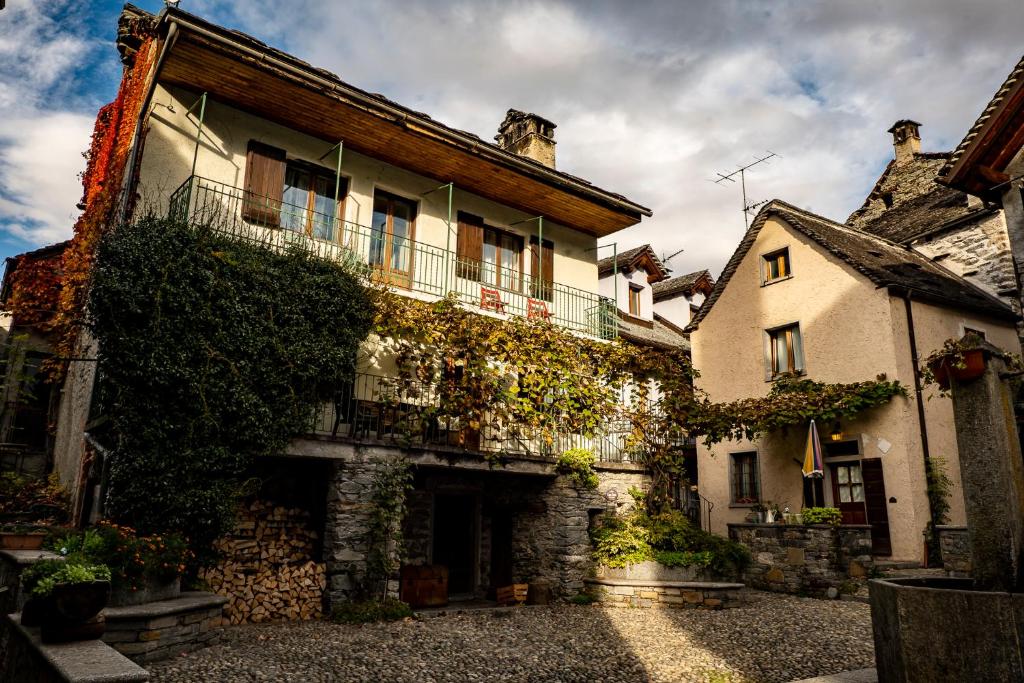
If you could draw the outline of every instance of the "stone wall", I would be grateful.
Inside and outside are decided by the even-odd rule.
[[[940,550],[943,567],[949,576],[960,578],[967,578],[971,576],[972,567],[967,526],[936,526],[939,538]]]
[[[106,631],[102,637],[103,641],[131,660],[141,664],[196,650],[214,644],[221,634],[223,605],[228,601],[225,597],[206,592],[183,592],[179,598],[124,607],[108,607],[103,612],[106,622]]]
[[[649,581],[620,579],[586,579],[587,593],[603,604],[616,607],[721,609],[741,606],[744,600],[743,583]]]
[[[404,539],[403,561],[408,564],[430,564],[432,499],[435,492],[460,492],[477,495],[481,501],[478,534],[479,565],[477,593],[485,592],[490,582],[490,558],[493,512],[500,509],[512,517],[511,549],[513,581],[550,584],[554,598],[567,598],[584,590],[583,580],[590,569],[589,529],[592,517],[606,511],[622,511],[634,505],[627,491],[632,486],[644,488],[648,480],[644,472],[630,466],[607,466],[599,468],[600,487],[595,491],[582,491],[552,473],[523,475],[497,468],[485,470],[455,467],[417,467],[416,486],[407,499],[407,515],[402,528]],[[334,462],[329,489],[324,540],[328,598],[333,604],[358,598],[367,573],[367,526],[370,517],[373,480],[378,464],[392,457],[405,457],[395,449],[367,447],[357,449],[350,457]],[[398,596],[397,574],[389,585],[389,593]]]
[[[750,587],[777,592],[835,597],[849,579],[865,579],[873,566],[870,525],[806,525],[729,524],[729,537],[745,545],[751,551],[752,563],[744,572],[743,581]]]

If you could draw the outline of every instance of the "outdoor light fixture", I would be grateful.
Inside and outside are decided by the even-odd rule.
[[[844,437],[840,422],[838,420],[834,425],[832,431],[830,435],[831,440],[834,442],[842,441]]]

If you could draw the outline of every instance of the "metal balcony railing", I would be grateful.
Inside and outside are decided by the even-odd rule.
[[[597,294],[548,280],[541,281],[529,274],[511,270],[500,271],[495,264],[458,257],[454,252],[382,230],[342,220],[332,215],[262,196],[193,175],[170,196],[169,215],[172,219],[208,226],[216,231],[234,238],[276,249],[298,246],[324,257],[359,266],[368,278],[391,285],[396,291],[409,291],[440,297],[454,292],[463,304],[496,313],[544,318],[567,329],[603,339],[614,339],[617,335],[617,316],[614,301]]]
[[[573,433],[557,428],[531,429],[516,425],[503,426],[486,419],[481,420],[481,427],[473,430],[463,417],[442,414],[444,386],[366,373],[357,373],[352,381],[339,388],[332,401],[321,406],[315,418],[312,434],[335,439],[413,447],[443,447],[483,453],[499,453],[503,455],[553,458],[571,448],[589,448],[601,462],[633,462],[635,457],[626,447],[625,434],[615,433],[614,428],[591,435]]]

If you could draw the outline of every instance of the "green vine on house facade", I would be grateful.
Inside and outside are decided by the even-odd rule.
[[[99,345],[98,390],[107,424],[101,436],[111,450],[106,512],[115,521],[146,533],[183,532],[199,555],[232,527],[242,475],[254,457],[282,455],[293,437],[308,432],[319,407],[353,376],[357,350],[371,328],[373,299],[356,276],[335,264],[295,248],[281,253],[219,236],[210,230],[153,217],[107,232],[100,242],[90,290],[88,323]]]

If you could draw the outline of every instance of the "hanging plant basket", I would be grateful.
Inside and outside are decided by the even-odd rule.
[[[929,367],[940,387],[944,390],[950,389],[950,377],[955,378],[958,383],[968,382],[980,378],[984,373],[986,365],[983,349],[971,349],[963,352],[961,362],[954,364],[949,357],[938,358],[929,363]]]

